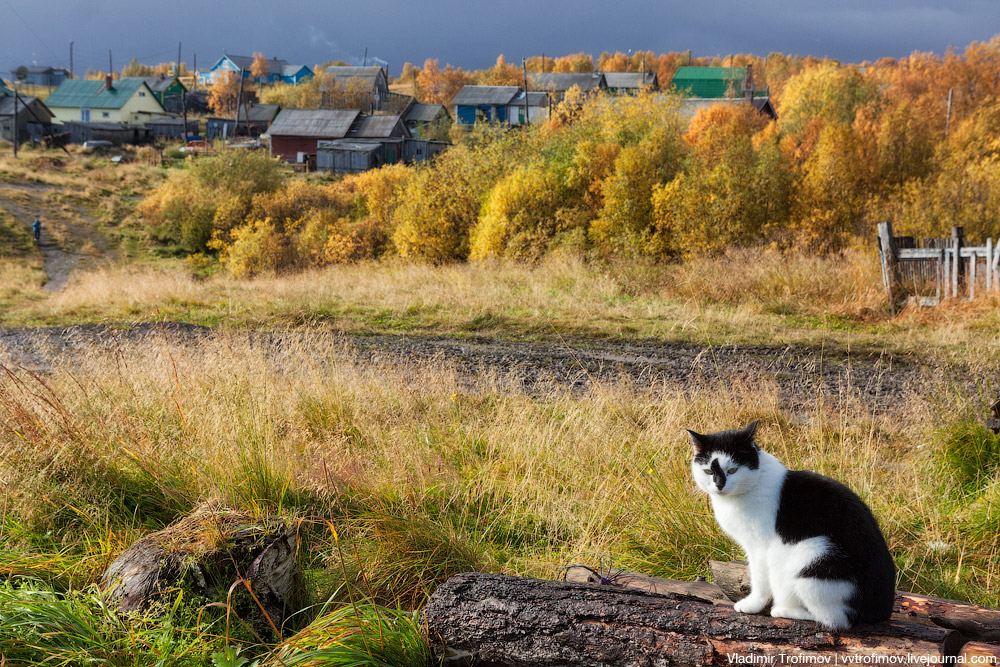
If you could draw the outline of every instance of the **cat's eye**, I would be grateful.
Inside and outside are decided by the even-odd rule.
[[[711,468],[703,468],[703,472],[708,475],[714,474]]]
[[[733,466],[735,467],[731,467],[726,470],[727,474],[732,474],[736,472],[737,471],[737,467]]]

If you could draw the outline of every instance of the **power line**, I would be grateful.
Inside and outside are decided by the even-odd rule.
[[[54,59],[58,58],[55,53],[48,45],[17,11],[13,7],[8,0],[4,0],[4,2],[10,10],[48,51]]]

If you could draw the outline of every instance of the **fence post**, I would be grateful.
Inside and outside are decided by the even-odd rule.
[[[955,298],[958,298],[959,292],[959,281],[962,270],[961,253],[964,237],[964,228],[960,226],[954,226],[952,229],[952,242],[954,254],[952,268],[952,293]]]
[[[993,248],[993,242],[991,237],[988,237],[986,243],[985,278],[987,294],[993,287],[992,280],[993,274],[992,270]]]
[[[895,281],[897,257],[892,235],[892,229],[891,222],[886,221],[877,225],[879,240],[884,285],[886,290],[890,308],[890,313],[894,318],[895,312],[893,286]]]

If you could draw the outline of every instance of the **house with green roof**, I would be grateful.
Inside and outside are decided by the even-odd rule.
[[[61,123],[75,121],[140,125],[149,120],[173,116],[168,113],[144,80],[114,80],[107,76],[105,80],[65,80],[46,100],[46,104],[55,117],[56,121]]]
[[[755,89],[752,66],[742,67],[705,67],[685,66],[678,68],[672,79],[670,88],[673,93],[682,97],[681,106],[681,113],[691,118],[701,108],[718,104],[736,104],[749,103],[760,113],[776,120],[777,115],[769,100],[769,93],[767,89]]]

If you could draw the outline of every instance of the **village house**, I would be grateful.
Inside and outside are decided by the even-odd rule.
[[[615,95],[636,95],[643,90],[654,91],[659,88],[657,73],[647,72],[603,72],[608,92]]]
[[[516,97],[509,103],[507,117],[510,125],[520,125],[525,124],[525,98],[527,95],[527,124],[543,123],[548,120],[550,109],[550,97],[547,92],[535,91],[524,92],[520,90]]]
[[[52,113],[42,101],[37,98],[18,95],[16,99],[16,106],[13,93],[7,94],[0,89],[0,139],[14,141],[14,124],[17,123],[17,134],[19,142],[30,141],[39,141],[48,133],[53,117]]]
[[[402,115],[404,122],[414,138],[423,138],[429,127],[451,122],[451,117],[444,105],[418,103],[413,100],[405,109]]]
[[[304,80],[313,76],[312,70],[306,66],[290,64],[286,61],[273,58],[267,61],[268,69],[266,73],[254,78],[251,71],[254,57],[228,54],[224,54],[209,70],[198,73],[198,82],[202,85],[211,85],[221,80],[227,72],[237,74],[241,72],[244,80],[256,85],[281,83],[292,84],[298,84]]]
[[[127,76],[120,79],[123,80],[140,80],[144,81],[163,106],[166,108],[168,98],[181,95],[187,91],[187,89],[177,76],[157,76],[149,77]]]
[[[457,124],[472,125],[477,122],[500,123],[507,123],[509,110],[512,103],[522,90],[516,86],[497,86],[465,85],[455,95],[451,101],[454,118]]]
[[[71,78],[71,74],[67,69],[58,67],[36,66],[22,66],[11,71],[13,79],[26,85],[50,87],[55,87],[60,85],[63,81]]]
[[[607,88],[607,84],[603,73],[599,72],[591,73],[536,73],[528,75],[531,89],[549,92],[552,105],[562,101],[569,90],[575,88],[585,95],[591,95]]]
[[[103,80],[65,80],[45,101],[58,122],[84,122],[121,123],[140,125],[155,118],[170,117],[154,94],[143,80],[114,80],[109,75]]]
[[[346,86],[349,80],[356,79],[363,81],[368,91],[369,100],[361,107],[372,110],[381,110],[385,102],[393,94],[389,92],[388,77],[385,70],[379,66],[362,67],[358,66],[328,66],[323,71],[323,76],[333,76],[337,82]]]
[[[717,104],[739,105],[750,104],[759,113],[774,119],[778,118],[776,112],[770,101],[767,89],[757,89],[754,82],[752,66],[742,67],[685,67],[678,68],[671,81],[671,91],[683,97],[680,108],[681,113],[690,118],[700,109]]]
[[[289,162],[307,162],[311,156],[315,156],[318,141],[331,141],[346,137],[355,121],[361,113],[358,109],[282,109],[273,121],[266,135],[270,137],[270,148],[271,154]]]

